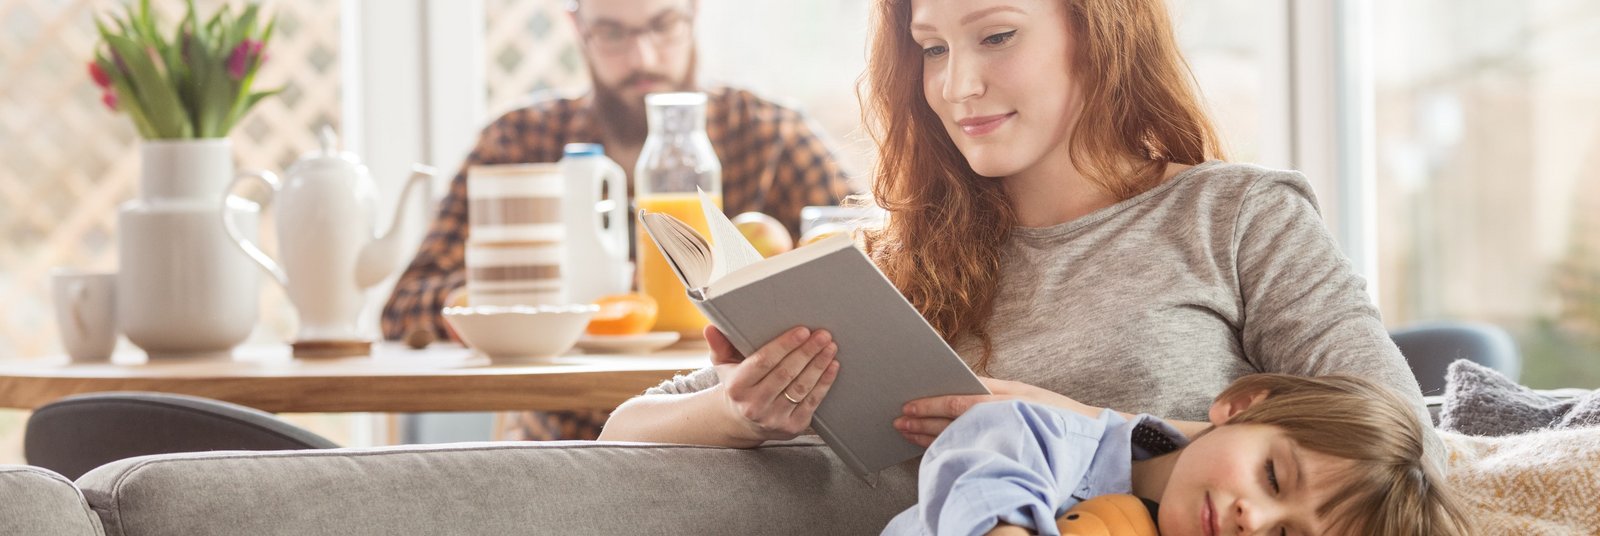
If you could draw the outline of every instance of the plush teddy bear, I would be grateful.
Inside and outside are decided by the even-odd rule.
[[[1140,499],[1132,495],[1116,494],[1091,498],[1074,506],[1058,519],[1058,529],[1063,536],[1157,536],[1158,532],[1152,510]]]

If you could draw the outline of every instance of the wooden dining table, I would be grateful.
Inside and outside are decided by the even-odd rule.
[[[664,380],[709,365],[709,350],[703,341],[690,341],[647,354],[586,354],[575,350],[557,357],[493,362],[460,345],[439,342],[419,351],[397,343],[375,343],[371,356],[309,359],[292,357],[288,345],[240,347],[227,359],[147,359],[141,352],[117,354],[107,363],[71,363],[64,357],[0,360],[0,408],[33,409],[67,395],[105,391],[149,391],[193,395],[222,400],[272,412],[383,412],[608,410]]]

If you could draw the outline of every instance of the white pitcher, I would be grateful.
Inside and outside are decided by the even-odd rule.
[[[300,158],[286,172],[286,181],[280,182],[272,173],[263,171],[244,173],[229,186],[224,202],[230,204],[257,202],[264,208],[269,204],[277,204],[275,220],[281,265],[240,232],[228,217],[222,222],[232,241],[284,288],[298,315],[299,327],[294,341],[361,341],[367,339],[357,325],[367,288],[379,283],[397,268],[401,253],[398,232],[412,191],[420,189],[425,196],[434,173],[431,168],[416,165],[399,198],[393,220],[381,236],[376,235],[377,189],[366,168],[354,154],[337,151],[332,130],[325,127],[321,133],[321,148]],[[241,198],[236,192],[250,182],[266,190],[257,199]]]
[[[628,259],[630,213],[627,201],[627,176],[619,165],[605,156],[601,145],[589,143],[566,144],[560,166],[565,183],[561,214],[566,236],[562,250],[563,294],[569,303],[590,303],[603,296],[628,292],[632,286],[633,266]],[[602,188],[608,190],[610,198],[602,201]]]

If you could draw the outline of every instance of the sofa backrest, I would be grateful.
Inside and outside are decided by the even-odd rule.
[[[670,534],[877,534],[896,513],[916,502],[915,460],[881,472],[871,485],[848,472],[829,449],[812,439],[747,450],[691,446],[566,441],[562,442],[475,443],[303,451],[190,453],[132,458],[99,467],[77,480],[111,536],[190,534]]]
[[[0,465],[0,534],[8,535],[73,536],[104,535],[99,520],[72,482],[58,474],[38,467],[15,465]]]

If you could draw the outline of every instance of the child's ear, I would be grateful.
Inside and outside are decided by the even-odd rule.
[[[1270,394],[1266,389],[1250,393],[1240,393],[1224,399],[1217,399],[1210,408],[1208,415],[1211,424],[1219,426],[1225,424],[1236,415],[1263,400]]]

